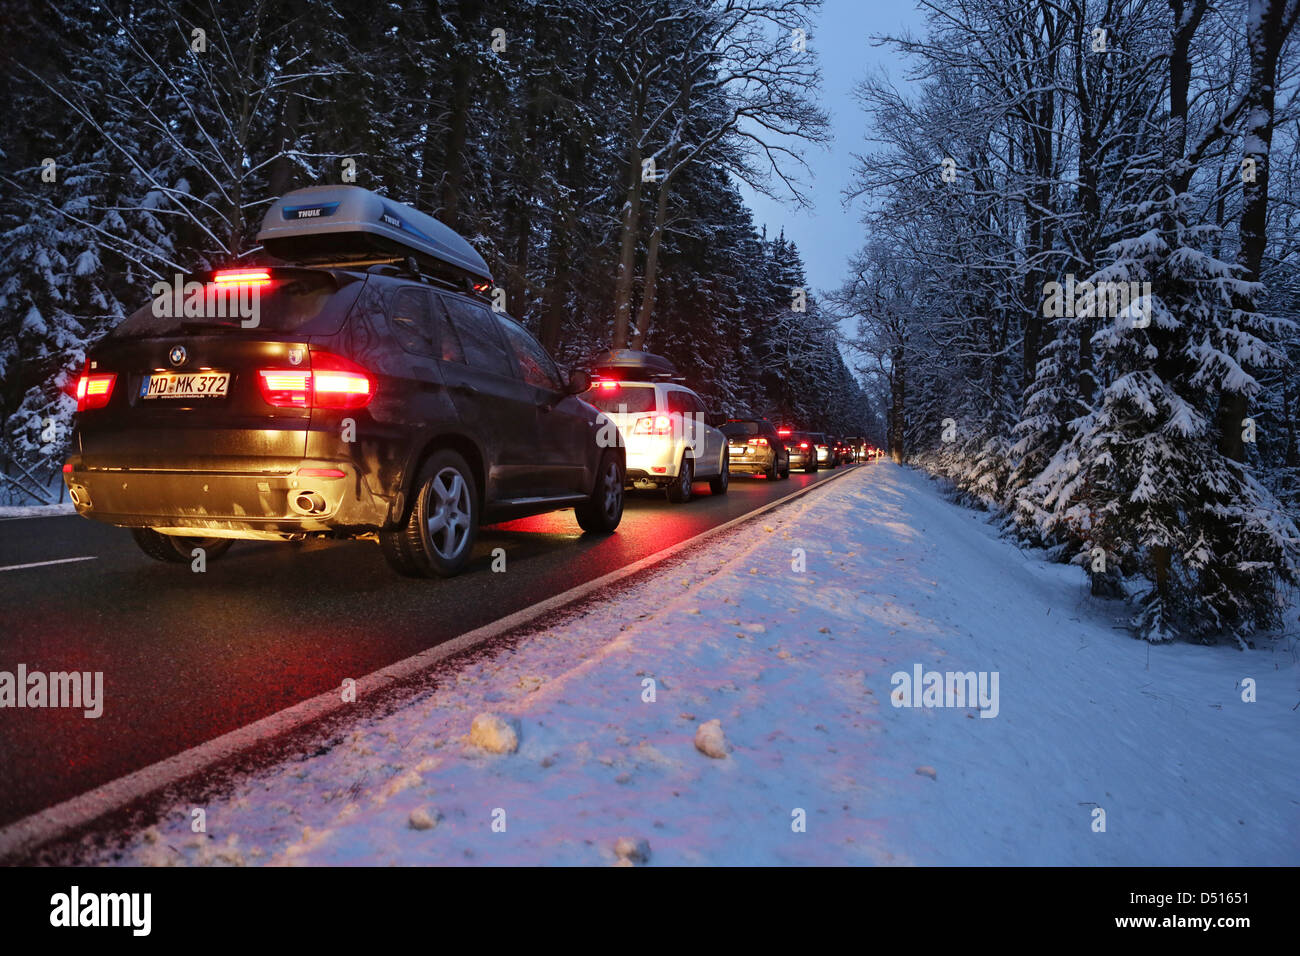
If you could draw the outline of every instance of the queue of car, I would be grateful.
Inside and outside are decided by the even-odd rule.
[[[583,532],[611,533],[621,522],[626,489],[656,489],[678,504],[691,499],[696,481],[708,481],[712,494],[726,494],[733,473],[786,479],[794,466],[808,472],[849,460],[848,447],[823,434],[780,430],[766,420],[725,418],[682,382],[669,362],[644,352],[610,352],[566,376],[527,330],[484,297],[493,284],[486,263],[460,235],[432,217],[357,186],[321,186],[290,192],[271,205],[257,239],[281,264],[220,270],[154,285],[154,297],[90,350],[76,390],[77,411],[64,480],[78,514],[128,529],[143,552],[160,561],[189,563],[197,547],[212,561],[238,539],[290,541],[313,537],[374,539],[394,571],[416,577],[453,576],[469,563],[480,525],[571,507]]]

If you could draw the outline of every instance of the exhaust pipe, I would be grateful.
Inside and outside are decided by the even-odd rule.
[[[91,501],[88,492],[78,486],[69,486],[69,497],[74,506],[81,506],[90,507]]]
[[[296,494],[291,501],[292,508],[301,515],[316,515],[323,514],[327,509],[326,501],[319,493],[304,491]]]

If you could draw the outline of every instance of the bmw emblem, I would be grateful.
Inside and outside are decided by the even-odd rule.
[[[304,357],[302,348],[290,348],[287,356],[290,364],[295,366],[300,365]]]
[[[178,345],[170,349],[169,360],[172,365],[176,367],[183,366],[186,362],[188,357],[186,349],[182,346]]]

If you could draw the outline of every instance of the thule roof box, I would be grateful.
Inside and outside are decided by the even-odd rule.
[[[592,372],[599,378],[625,380],[650,380],[654,379],[667,380],[679,378],[672,363],[664,357],[643,351],[628,349],[617,349],[602,353],[594,358],[590,364]]]
[[[462,236],[432,216],[358,186],[342,185],[312,187],[291,191],[276,201],[267,213],[257,239],[271,255],[292,263],[343,266],[364,266],[382,262],[404,262],[412,259],[419,272],[454,282],[467,280],[470,286],[485,288],[493,281],[485,261]]]

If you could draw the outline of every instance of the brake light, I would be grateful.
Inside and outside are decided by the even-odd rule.
[[[259,370],[259,384],[264,400],[270,405],[280,407],[354,409],[366,406],[374,395],[374,382],[371,376],[359,366],[339,356],[325,352],[312,352],[312,370],[272,368]]]
[[[104,373],[96,374],[84,373],[78,381],[76,393],[77,405],[76,411],[80,412],[106,406],[111,397],[116,377],[116,373]]]
[[[262,285],[270,283],[271,277],[269,270],[263,269],[241,269],[237,270],[224,270],[213,273],[213,283],[220,285]]]
[[[762,437],[757,438],[752,438],[748,440],[748,445],[757,445],[766,447],[768,443],[767,439]]]
[[[618,383],[614,381],[603,381],[598,384],[602,390],[613,390],[618,387]]]
[[[71,462],[66,462],[62,467],[62,472],[66,474],[73,472],[73,466]]]
[[[778,429],[778,435],[781,437],[788,437],[792,433],[790,429]]]
[[[810,445],[806,442],[801,442],[799,446],[802,449],[807,449]]]
[[[259,383],[263,397],[268,404],[279,407],[310,407],[311,372],[304,370],[262,369],[259,373]]]
[[[671,419],[667,416],[659,416],[638,418],[632,434],[642,434],[667,435],[671,433],[672,427]]]
[[[370,375],[359,366],[339,356],[325,352],[312,352],[313,394],[315,407],[342,409],[354,409],[366,406],[373,396],[374,382]]]

